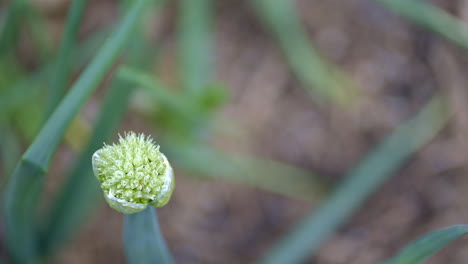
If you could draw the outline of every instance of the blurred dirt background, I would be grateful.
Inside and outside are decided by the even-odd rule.
[[[220,118],[240,124],[249,141],[230,142],[215,138],[211,139],[225,148],[283,161],[314,171],[336,182],[374,146],[400,123],[410,117],[436,92],[440,91],[448,96],[453,114],[450,123],[439,136],[415,156],[361,208],[355,216],[308,262],[319,264],[372,264],[390,256],[409,241],[435,228],[468,222],[467,205],[468,180],[466,176],[468,123],[467,56],[464,51],[396,16],[370,0],[298,0],[297,5],[303,22],[322,54],[352,76],[358,83],[363,95],[356,104],[344,111],[333,106],[314,102],[291,73],[277,44],[264,28],[246,0],[218,0],[216,4],[215,37],[216,79],[228,85],[232,95]],[[241,185],[193,180],[176,169],[177,187],[170,205],[158,210],[163,231],[177,263],[251,263],[316,204],[296,201]],[[121,235],[122,216],[104,204],[56,259],[54,263],[124,263]],[[167,49],[155,74],[167,82],[174,82],[176,11],[171,3],[149,29]],[[81,31],[81,38],[116,19],[117,12],[116,1],[94,0],[89,3]],[[58,42],[69,0],[34,0],[47,17],[51,36]],[[468,240],[461,238],[426,263],[468,263]],[[468,0],[433,2],[468,22]],[[121,130],[145,128],[144,121],[130,112]],[[72,161],[73,153],[62,147],[52,163],[65,167]],[[23,60],[35,62],[25,35],[20,53]],[[62,168],[54,167],[49,188],[52,192],[60,181]],[[100,98],[93,98],[84,114],[92,117]]]

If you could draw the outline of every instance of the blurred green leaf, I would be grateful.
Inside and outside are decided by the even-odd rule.
[[[350,171],[342,183],[331,192],[330,197],[297,224],[293,229],[268,251],[260,263],[299,263],[309,256],[315,253],[326,239],[332,235],[363,203],[377,189],[415,152],[435,136],[447,122],[448,118],[441,98],[436,96],[415,116],[401,125],[389,136],[364,158],[355,168]]]
[[[303,84],[312,97],[317,97],[317,99],[324,99],[328,101],[342,105],[352,102],[352,99],[357,99],[357,89],[352,80],[337,68],[333,66],[322,57],[317,49],[308,38],[306,31],[300,21],[297,13],[295,9],[295,1],[273,0],[250,0],[253,6],[261,19],[278,41],[294,73]]]
[[[468,50],[468,27],[466,23],[443,10],[432,5],[418,0],[376,0],[403,17],[407,18],[416,23],[444,37],[458,45]]]
[[[0,194],[3,190],[3,188],[8,181],[8,177],[12,172],[20,158],[21,154],[21,147],[20,142],[17,136],[12,129],[11,126],[8,125],[3,127],[0,133],[0,137],[3,139],[0,142],[0,156],[3,169],[3,176],[0,177]],[[0,207],[2,206],[0,203]]]
[[[25,107],[19,107],[15,109],[10,114],[11,125],[12,125],[18,135],[24,138],[27,142],[31,142],[37,134],[39,130],[42,123],[43,113],[43,107],[42,100],[41,96],[37,95],[36,98],[31,98],[28,100],[22,102],[22,106],[28,105]],[[27,122],[24,121],[27,120]]]
[[[41,244],[42,246],[42,255],[49,256],[56,250],[64,245],[71,236],[78,231],[82,223],[86,218],[99,203],[96,203],[102,193],[98,182],[95,178],[91,165],[91,156],[98,149],[102,147],[102,143],[108,140],[114,133],[126,112],[129,101],[133,92],[133,83],[118,78],[114,78],[110,89],[101,108],[100,113],[93,131],[91,139],[86,148],[80,156],[72,168],[64,185],[60,191],[44,221]],[[125,59],[127,64],[146,68],[153,64],[158,53],[157,50],[148,55],[143,30],[143,28],[139,28],[132,34],[132,41],[129,46]],[[158,0],[154,3],[157,8],[164,0]]]
[[[23,68],[19,64],[16,60],[10,58],[6,58],[0,61],[0,73],[0,91],[3,96],[3,92],[8,89],[11,84],[15,82],[19,79],[23,77],[25,73]],[[0,98],[2,98],[1,95]]]
[[[144,97],[137,97],[138,102],[135,105],[140,111],[151,117],[156,125],[166,133],[166,137],[170,137],[174,140],[189,141],[196,138],[196,131],[202,129],[216,111],[227,99],[227,90],[224,86],[214,83],[208,85],[200,92],[196,95],[187,95],[172,92],[161,82],[156,78],[146,73],[130,67],[121,67],[118,72],[118,78],[136,83],[144,94]]]
[[[34,223],[34,218],[36,207],[37,202],[42,190],[42,176],[46,173],[42,168],[26,159],[22,158],[16,168],[10,180],[6,189],[3,209],[4,209],[6,243],[12,258],[18,263],[31,263],[37,255],[36,250],[35,232],[33,227]]]
[[[172,93],[165,85],[155,78],[150,75],[143,72],[127,66],[122,66],[118,71],[117,76],[123,80],[135,83],[145,90],[149,96],[151,96],[154,101],[162,107],[168,108],[176,112],[184,112],[185,107],[183,101],[180,96]]]
[[[468,233],[468,225],[459,225],[441,229],[431,232],[424,236],[412,242],[398,253],[396,256],[386,261],[381,264],[416,264],[420,263],[431,256],[444,247],[458,238]]]
[[[137,213],[125,215],[124,230],[124,246],[127,263],[132,264],[151,264],[155,263],[168,264],[173,263],[171,255],[168,249],[164,238],[161,233],[155,208],[148,206],[144,211]]]
[[[177,138],[177,140],[187,140],[193,137],[194,128],[198,126],[200,122],[200,115],[196,103],[193,98],[173,93],[161,82],[155,78],[147,74],[129,67],[121,67],[118,72],[118,77],[124,80],[135,83],[144,91],[146,102],[150,99],[147,111],[150,111],[150,118],[154,120],[158,127],[162,129],[173,138]],[[139,102],[137,107],[144,107]]]
[[[94,152],[101,147],[103,142],[107,141],[114,133],[123,117],[126,111],[130,95],[132,90],[127,83],[114,81],[106,97],[100,112],[100,114],[93,131],[91,139],[86,148],[75,163],[71,170],[67,179],[53,203],[50,211],[46,216],[43,226],[41,242],[41,255],[46,256],[50,255],[59,248],[63,247],[72,234],[76,233],[82,223],[98,205],[96,201],[100,199],[101,191],[99,184],[94,176],[91,165],[91,157]]]
[[[2,84],[0,87],[0,115],[9,115],[12,111],[25,105],[31,100],[36,100],[41,93],[43,87],[40,85],[45,85],[46,78],[52,71],[54,63],[51,63],[44,66],[35,72],[24,78],[18,80],[17,82],[10,86],[8,82],[2,79]],[[88,38],[85,42],[81,44],[73,51],[72,70],[76,70],[83,66],[94,54],[96,49],[103,43],[109,32],[109,28],[106,28]],[[11,70],[15,65],[9,64],[7,68],[2,63],[2,72],[5,68],[9,70],[4,75],[6,79],[10,78],[12,75]],[[2,125],[2,119],[0,119],[0,128]],[[27,107],[25,110],[28,111]]]
[[[12,0],[9,5],[6,13],[6,17],[1,29],[0,36],[0,58],[3,58],[5,54],[12,54],[13,52],[11,51],[16,42],[19,33],[20,23],[23,19],[29,4],[29,0]]]
[[[328,185],[323,179],[311,172],[292,166],[273,161],[263,160],[257,158],[240,155],[229,154],[214,150],[204,145],[198,144],[191,144],[183,146],[179,145],[170,144],[167,148],[171,161],[177,166],[193,173],[197,173],[210,179],[219,180],[243,184],[290,197],[307,201],[319,201],[328,190]]]
[[[68,82],[70,78],[73,52],[76,47],[77,37],[81,20],[87,1],[85,0],[74,0],[69,10],[65,27],[60,47],[54,67],[53,73],[51,77],[48,94],[46,109],[46,118],[51,114],[65,93]]]
[[[226,96],[223,89],[218,86],[208,87],[198,95],[207,97],[198,98],[178,96],[172,93],[161,83],[150,75],[128,67],[122,67],[117,74],[122,79],[137,83],[143,89],[156,105],[162,108],[161,115],[168,119],[158,119],[158,128],[164,128],[167,132],[162,136],[169,145],[168,149],[173,153],[171,158],[177,165],[190,171],[199,173],[213,179],[221,179],[244,184],[303,200],[317,200],[326,190],[325,183],[310,172],[276,162],[244,157],[240,155],[231,155],[215,151],[201,145],[192,143],[195,138],[193,134],[195,128],[202,120],[199,112],[206,111],[196,108],[202,106],[207,108],[213,108],[221,103]],[[174,135],[182,133],[180,137]]]
[[[182,86],[189,94],[193,96],[199,94],[206,85],[213,77],[213,57],[212,52],[213,46],[212,42],[213,4],[212,0],[180,0],[179,13],[180,11],[179,20],[179,64]]]
[[[21,66],[12,59],[6,59],[0,62],[0,126],[0,130],[6,122],[10,120],[9,116],[11,108],[11,106],[23,101],[21,94],[14,89],[12,89],[13,84],[17,82],[25,76],[22,68],[21,70]]]
[[[31,36],[32,48],[36,51],[37,57],[38,62],[42,63],[47,61],[52,55],[53,48],[52,47],[52,40],[49,34],[48,28],[46,24],[47,22],[39,10],[33,5],[29,5],[24,16],[25,24]]]
[[[42,188],[44,175],[47,171],[53,154],[72,120],[94,90],[115,61],[135,27],[149,0],[140,0],[135,2],[118,28],[102,47],[93,61],[82,74],[48,120],[33,143],[28,149],[17,166],[7,189],[5,203],[5,217],[7,244],[13,258],[19,263],[32,263],[38,255],[37,240],[35,233],[35,212]]]
[[[58,106],[43,128],[35,141],[23,156],[27,159],[43,167],[47,166],[53,153],[68,125],[92,92],[97,86],[117,58],[119,54],[128,40],[137,21],[144,9],[145,4],[151,0],[140,0],[135,2],[130,11],[114,33],[99,50],[97,56],[86,69],[75,83],[70,91]],[[59,135],[55,138],[53,135]]]
[[[207,85],[203,92],[198,100],[198,104],[203,114],[212,114],[217,110],[225,103],[226,103],[229,97],[228,89],[223,84],[217,83],[212,83]]]
[[[26,105],[26,102],[29,101],[35,97],[37,97],[39,93],[38,89],[32,89],[26,82],[22,82],[18,85],[15,85],[12,87],[16,89],[9,89],[0,95],[0,110],[2,115],[9,115],[16,108],[23,105]]]

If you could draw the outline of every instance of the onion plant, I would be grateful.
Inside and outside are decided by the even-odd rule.
[[[2,218],[5,226],[5,243],[10,262],[22,264],[47,262],[71,237],[94,208],[101,192],[110,207],[124,214],[123,241],[127,263],[173,263],[176,258],[172,256],[160,229],[155,207],[162,207],[168,203],[175,188],[174,165],[210,179],[219,179],[244,184],[305,201],[324,200],[275,244],[259,259],[258,263],[300,263],[316,253],[327,239],[354,214],[369,197],[375,192],[415,153],[443,129],[450,117],[443,94],[437,94],[413,117],[399,126],[348,172],[344,180],[333,187],[319,175],[287,164],[223,152],[208,146],[205,135],[212,132],[208,124],[227,97],[226,89],[214,81],[213,46],[214,0],[180,0],[177,33],[180,89],[171,89],[147,71],[157,54],[157,48],[147,45],[141,25],[147,11],[167,1],[161,0],[143,0],[125,1],[124,16],[109,30],[102,30],[84,44],[78,44],[77,35],[88,0],[73,0],[58,53],[51,62],[44,63],[38,70],[22,80],[10,81],[23,74],[23,70],[5,66],[14,60],[15,49],[25,12],[33,8],[27,0],[13,0],[6,9],[0,39],[1,70],[7,67],[10,79],[0,82],[0,135],[9,139],[0,143],[3,170],[12,176],[0,178]],[[322,56],[306,33],[291,1],[251,0],[253,10],[278,42],[291,69],[317,102],[324,101],[338,105],[352,101],[349,95],[358,96],[354,82],[343,72]],[[38,212],[52,158],[74,119],[113,66],[117,67],[93,128],[78,156],[53,201],[43,214]],[[376,0],[385,7],[464,48],[468,48],[468,29],[464,23],[441,9],[418,0]],[[158,113],[152,116],[163,133],[156,137],[166,156],[151,137],[131,132],[123,134],[116,143],[102,146],[102,142],[110,142],[123,118],[135,90],[144,93],[147,100],[158,107]],[[422,262],[443,247],[468,232],[468,225],[458,225],[434,231],[416,240],[381,264],[413,264]],[[37,134],[31,132],[31,144],[20,158],[20,142],[9,119],[10,113],[20,108],[34,112],[36,108],[22,106],[39,95],[46,91],[42,126]],[[67,90],[72,74],[87,64],[83,71]],[[36,83],[49,83],[45,91]],[[125,66],[116,63],[120,57]],[[138,104],[134,109],[144,112]],[[96,56],[90,60],[97,46]]]

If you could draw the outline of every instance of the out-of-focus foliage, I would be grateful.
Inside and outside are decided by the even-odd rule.
[[[43,188],[44,175],[48,170],[51,158],[71,121],[97,86],[118,56],[132,32],[148,1],[140,0],[133,5],[128,14],[114,33],[106,42],[99,51],[97,56],[82,74],[45,124],[32,144],[25,153],[18,164],[6,189],[5,198],[5,207],[6,241],[13,260],[19,263],[28,263],[35,262],[38,257],[42,255],[39,248],[36,228],[37,223],[34,222],[37,205]]]
[[[407,246],[403,249],[394,257],[387,261],[381,264],[416,264],[420,263],[434,254],[448,244],[460,237],[468,233],[468,226],[464,225],[460,225],[458,226],[454,226],[434,231],[414,241]]]
[[[177,170],[181,169],[187,176],[205,180],[219,180],[241,184],[309,202],[323,201],[261,259],[261,263],[294,263],[302,261],[317,251],[329,237],[357,211],[365,201],[415,153],[444,127],[450,115],[445,108],[445,96],[437,95],[415,116],[404,123],[366,155],[335,188],[330,188],[329,180],[322,175],[283,162],[220,150],[212,145],[211,138],[219,131],[216,126],[227,124],[237,129],[235,122],[214,122],[230,99],[229,87],[222,81],[215,79],[215,0],[180,0],[176,6],[176,57],[175,82],[168,84],[152,72],[165,48],[160,42],[151,41],[145,29],[150,13],[159,15],[166,1],[147,0],[123,1],[116,25],[100,29],[80,42],[78,36],[86,6],[90,1],[74,0],[70,6],[59,50],[52,46],[41,12],[28,0],[14,0],[4,5],[0,35],[0,160],[2,171],[0,181],[2,219],[9,260],[15,263],[31,263],[48,260],[64,246],[90,216],[98,203],[101,190],[93,176],[90,159],[93,152],[112,137],[127,113],[145,121],[146,128],[152,130]],[[361,102],[359,88],[348,74],[322,56],[301,21],[293,1],[250,0],[254,13],[272,35],[294,75],[310,95],[310,101],[344,111],[342,106]],[[124,248],[128,263],[169,263],[173,261],[160,230],[155,211],[149,209],[139,214],[126,216],[124,228]],[[468,30],[463,22],[438,8],[418,0],[377,0],[385,7],[464,48],[468,47]],[[416,263],[466,232],[464,225],[437,231],[415,242],[387,263]],[[39,205],[45,194],[43,186],[54,154],[63,138],[77,156],[52,201],[39,211]],[[22,28],[29,32],[36,61],[34,67],[28,66],[17,55]],[[78,114],[90,97],[100,102],[104,95],[95,123]],[[105,75],[110,77],[108,92],[93,94],[100,84],[106,88]]]

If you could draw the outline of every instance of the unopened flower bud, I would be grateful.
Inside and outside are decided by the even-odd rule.
[[[106,145],[95,152],[92,157],[92,163],[94,174],[100,182],[106,200],[110,206],[120,212],[127,214],[138,212],[146,208],[148,204],[157,207],[161,207],[168,203],[171,196],[175,185],[173,171],[166,157],[159,150],[159,146],[155,144],[150,137],[146,137],[142,134],[137,135],[133,132],[125,133],[124,137],[120,136],[118,144]]]

